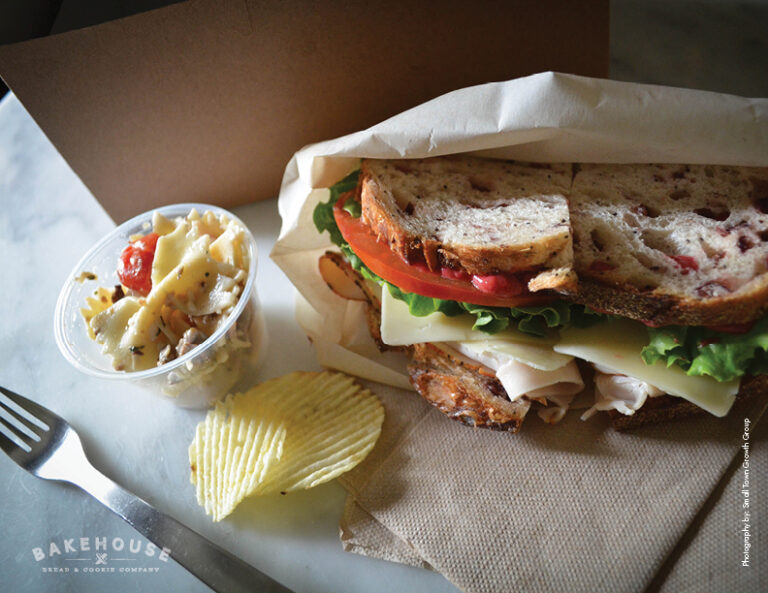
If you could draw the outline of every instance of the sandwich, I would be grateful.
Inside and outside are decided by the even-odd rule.
[[[368,329],[381,350],[398,350],[408,357],[410,382],[426,400],[452,418],[473,426],[516,432],[530,410],[554,424],[571,408],[581,408],[582,419],[607,412],[615,429],[624,429],[705,412],[724,417],[737,399],[765,395],[768,384],[768,169],[711,165],[526,163],[456,155],[423,159],[362,160],[359,168],[330,188],[329,199],[314,208],[314,225],[338,247],[322,255],[317,268],[330,289],[343,298],[366,301]]]

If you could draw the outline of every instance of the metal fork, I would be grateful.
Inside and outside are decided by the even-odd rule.
[[[122,518],[160,549],[165,548],[172,558],[201,581],[219,593],[237,593],[293,593],[289,589],[174,519],[160,512],[143,500],[124,489],[94,468],[86,457],[79,436],[66,421],[49,410],[1,386],[0,390],[15,406],[0,398],[0,409],[6,413],[0,416],[0,428],[5,428],[7,432],[0,431],[0,447],[22,468],[41,478],[72,483],[92,496]]]

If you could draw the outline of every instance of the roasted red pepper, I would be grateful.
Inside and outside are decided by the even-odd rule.
[[[524,288],[520,281],[513,275],[507,274],[499,275],[487,275],[483,276],[477,275],[472,275],[471,282],[473,286],[482,292],[495,295],[513,297],[518,296],[523,293]]]

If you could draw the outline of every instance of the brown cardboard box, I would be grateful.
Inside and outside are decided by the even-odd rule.
[[[452,89],[550,70],[602,77],[608,74],[608,1],[527,0],[413,2],[409,0],[367,1],[194,0],[88,28],[0,47],[0,74],[90,190],[117,222],[157,205],[183,201],[203,201],[227,206],[276,196],[286,162],[303,145],[365,128],[401,111]]]

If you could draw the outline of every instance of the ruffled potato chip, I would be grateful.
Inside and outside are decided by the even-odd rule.
[[[257,418],[246,397],[229,395],[223,402],[218,402],[202,423],[198,424],[195,437],[189,449],[191,481],[195,486],[198,503],[217,521],[228,515],[263,480],[270,465],[280,458],[286,434],[284,427],[276,423]]]
[[[263,383],[242,394],[231,395],[215,406],[197,428],[195,437],[189,449],[192,483],[196,486],[197,501],[216,522],[227,516],[246,496],[306,489],[330,480],[351,469],[366,457],[374,445],[381,431],[384,415],[383,407],[377,397],[354,382],[352,378],[340,373],[327,372],[297,372]]]

